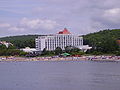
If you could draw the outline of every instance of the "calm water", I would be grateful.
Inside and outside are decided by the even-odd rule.
[[[69,61],[51,62],[47,62],[42,61],[38,62],[0,62],[0,90],[120,90],[120,61],[119,63],[113,62],[102,62],[84,61]]]

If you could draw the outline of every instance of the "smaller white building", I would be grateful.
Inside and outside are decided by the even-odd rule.
[[[78,48],[85,52],[88,50],[92,49],[93,48],[88,46],[90,45],[82,45],[84,46],[79,46]]]
[[[19,50],[21,50],[28,53],[32,53],[37,52],[36,48],[33,48],[28,47],[24,48]]]

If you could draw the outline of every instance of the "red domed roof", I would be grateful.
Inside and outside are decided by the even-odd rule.
[[[58,34],[71,34],[65,27],[64,30],[59,32]]]

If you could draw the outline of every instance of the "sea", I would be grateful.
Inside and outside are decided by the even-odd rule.
[[[0,90],[120,90],[120,62],[111,62],[93,61],[31,61],[29,62],[0,62]]]

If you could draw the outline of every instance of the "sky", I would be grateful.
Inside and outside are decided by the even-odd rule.
[[[86,34],[95,32],[106,29],[120,29],[120,0],[0,0],[0,37],[9,36],[21,35],[34,34],[40,34],[38,35],[45,34],[53,34],[58,32],[64,29],[65,28],[67,28],[71,33],[79,35],[84,35]]]

